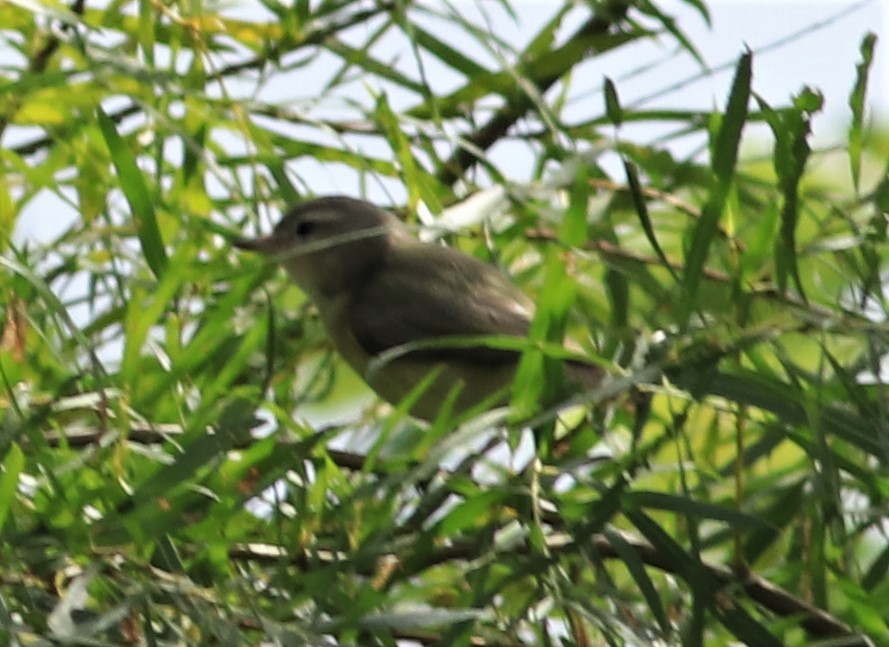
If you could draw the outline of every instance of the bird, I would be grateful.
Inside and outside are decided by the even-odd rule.
[[[409,407],[412,416],[433,421],[447,399],[456,412],[464,412],[485,403],[505,404],[521,355],[520,346],[486,343],[485,338],[527,338],[534,313],[534,303],[497,268],[457,249],[418,240],[404,223],[393,214],[366,201],[346,196],[326,196],[302,202],[289,209],[269,235],[232,242],[238,249],[255,252],[280,265],[316,306],[321,321],[338,354],[384,400],[396,406],[422,385],[426,387]],[[595,388],[602,382],[605,372],[601,366],[573,358],[564,361],[564,382],[575,390]]]

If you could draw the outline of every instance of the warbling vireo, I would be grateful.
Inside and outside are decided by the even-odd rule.
[[[380,397],[396,405],[436,370],[436,378],[410,410],[414,416],[432,420],[453,389],[459,389],[454,409],[465,410],[501,391],[506,402],[521,352],[486,346],[480,338],[494,336],[526,337],[533,314],[533,304],[500,271],[467,254],[440,245],[421,242],[393,215],[365,201],[344,197],[326,197],[301,203],[290,210],[268,236],[234,242],[241,249],[256,251],[279,263],[316,304],[320,317],[338,352]],[[600,383],[604,372],[599,366],[569,359],[564,363],[566,381],[578,388],[592,388]],[[458,337],[466,337],[468,344],[446,345]],[[392,360],[373,361],[389,351]],[[407,344],[403,355],[396,350]]]

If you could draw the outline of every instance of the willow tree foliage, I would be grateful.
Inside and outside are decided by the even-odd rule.
[[[889,643],[889,541],[889,403],[885,381],[888,182],[885,138],[869,127],[867,86],[876,45],[873,35],[843,46],[860,49],[856,83],[848,92],[848,132],[841,148],[818,149],[809,131],[824,102],[818,88],[788,88],[784,102],[767,102],[756,90],[757,51],[738,51],[718,106],[663,107],[656,92],[643,105],[621,100],[624,77],[608,74],[608,63],[657,39],[666,54],[711,69],[685,31],[655,0],[564,2],[531,26],[509,3],[274,1],[245,4],[73,1],[0,3],[0,279],[0,631],[4,644],[195,645],[781,645]],[[374,400],[332,352],[315,312],[281,273],[231,249],[233,237],[268,229],[287,204],[334,189],[390,207],[419,231],[504,268],[539,306],[509,407],[420,423]],[[565,402],[547,388],[564,338],[612,375],[602,387]],[[655,89],[666,86],[657,67],[642,67]],[[701,0],[685,0],[705,20],[709,13]]]

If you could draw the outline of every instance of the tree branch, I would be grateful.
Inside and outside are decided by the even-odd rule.
[[[517,92],[479,129],[463,138],[469,145],[460,147],[446,163],[437,177],[442,184],[453,185],[481,159],[475,152],[485,152],[505,135],[535,104],[534,98],[527,92]],[[562,47],[555,51],[549,51],[525,65],[528,70],[546,68],[539,77],[529,79],[540,95],[544,94],[563,76],[577,64],[577,58],[563,53],[575,50],[581,45],[587,45],[584,50],[588,49],[596,38],[604,34],[627,13],[629,6],[626,1],[607,3],[600,13],[589,18],[568,40]],[[545,56],[548,65],[539,65]]]

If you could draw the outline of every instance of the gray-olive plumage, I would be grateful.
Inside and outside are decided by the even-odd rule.
[[[410,411],[419,418],[432,419],[453,388],[460,389],[455,408],[464,410],[500,392],[505,398],[516,369],[519,352],[480,345],[423,347],[423,342],[452,337],[527,336],[534,306],[499,270],[464,253],[416,239],[397,217],[364,201],[338,196],[307,201],[292,208],[269,236],[236,242],[236,247],[261,252],[279,263],[317,305],[321,318],[337,350],[383,399],[397,404],[433,371],[439,371],[434,381]],[[566,363],[567,381],[588,389],[602,380],[601,367],[572,360]],[[413,342],[415,347],[400,355],[396,350],[391,360],[372,365],[373,358]]]

